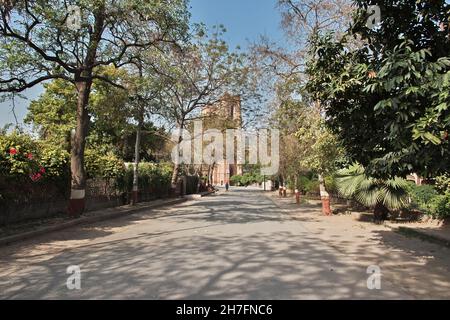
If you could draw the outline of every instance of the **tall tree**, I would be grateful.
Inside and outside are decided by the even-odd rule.
[[[197,38],[179,51],[174,51],[162,62],[165,66],[166,74],[173,82],[162,91],[162,102],[165,107],[160,114],[174,124],[178,132],[177,141],[177,147],[180,154],[185,130],[191,121],[203,118],[202,110],[206,107],[215,107],[224,94],[233,90],[233,86],[236,82],[236,75],[242,71],[242,56],[229,50],[228,46],[221,38],[225,28],[218,26],[211,36],[200,32]],[[172,179],[172,188],[176,187],[182,164],[176,162],[174,168]]]
[[[182,0],[167,1],[157,0],[148,1],[140,0],[97,0],[93,1],[83,0],[75,0],[70,2],[54,0],[4,0],[0,7],[0,33],[2,40],[0,46],[0,92],[20,92],[48,80],[61,79],[73,83],[77,91],[76,131],[72,140],[71,162],[72,182],[71,199],[68,212],[72,215],[79,215],[84,211],[86,177],[84,165],[84,151],[90,118],[88,108],[92,82],[97,79],[118,85],[99,73],[99,67],[113,65],[118,69],[134,61],[134,53],[157,45],[162,42],[173,41],[184,36],[188,26],[188,14],[186,1]]]
[[[327,122],[343,143],[352,159],[364,166],[368,174],[378,177],[404,176],[413,172],[427,176],[449,172],[449,144],[448,133],[450,129],[449,112],[450,100],[450,30],[448,26],[450,5],[443,1],[378,1],[357,1],[358,8],[352,30],[338,43],[329,35],[318,37],[308,70],[309,76],[308,89],[324,106]],[[381,24],[372,30],[366,27],[367,5],[378,5],[381,9]],[[365,40],[362,46],[354,48],[349,45],[347,39],[358,35]]]

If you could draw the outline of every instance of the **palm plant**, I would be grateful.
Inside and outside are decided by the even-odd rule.
[[[408,197],[408,184],[407,180],[398,177],[386,180],[373,178],[366,175],[364,167],[358,164],[339,171],[337,179],[337,188],[340,194],[346,198],[353,199],[363,205],[374,209],[375,220],[385,220],[391,210],[397,210],[403,208],[407,205]]]

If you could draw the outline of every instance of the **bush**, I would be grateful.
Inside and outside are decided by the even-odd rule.
[[[85,149],[85,165],[86,171],[88,178],[97,178],[114,179],[123,174],[124,170],[124,162],[111,152],[109,152],[106,154],[100,154],[94,150],[90,149]]]
[[[306,176],[299,176],[297,184],[297,188],[301,193],[306,194],[318,194],[320,191],[320,185],[319,181],[312,178],[310,178]]]
[[[408,190],[408,192],[412,202],[412,206],[424,211],[429,211],[432,199],[439,195],[434,187],[430,185],[423,185],[419,186],[414,183],[410,183]]]
[[[449,218],[450,216],[450,193],[445,194],[447,195],[439,195],[435,197],[431,200],[430,206],[430,210],[428,212],[433,218],[438,219],[442,219]]]
[[[424,213],[436,219],[444,219],[450,217],[450,192],[443,195],[439,193],[435,187],[430,185],[426,185],[418,186],[414,184],[410,185],[409,193],[412,202],[411,206],[420,210]]]
[[[40,167],[37,154],[38,148],[39,150],[37,143],[28,135],[27,135],[14,132],[8,135],[0,135],[0,174],[7,176],[11,176],[15,177],[22,176],[27,176],[39,170]]]
[[[165,194],[170,189],[172,172],[172,165],[168,163],[163,163],[159,164],[143,162],[139,164],[139,183],[139,190],[143,193],[154,193],[156,196]],[[116,182],[117,188],[122,192],[128,193],[132,191],[133,185],[133,166],[129,166],[123,173],[118,176]]]
[[[445,174],[447,175],[443,175],[436,178],[436,188],[439,192],[443,194],[450,193],[450,174]]]
[[[325,179],[325,185],[328,192],[332,194],[337,194],[338,192],[338,190],[336,178],[335,176],[326,176]]]
[[[5,135],[0,135],[0,206],[9,207],[16,205],[20,206],[34,201],[47,202],[52,200],[65,198],[69,189],[70,175],[68,163],[69,157],[67,152],[59,147],[42,141],[36,141],[29,135],[12,132],[11,134]]]
[[[243,184],[241,182],[242,176],[238,175],[237,175],[230,177],[230,183],[235,186],[239,186]]]
[[[237,175],[230,178],[230,182],[234,185],[241,186],[246,186],[257,183],[259,184],[263,183],[264,179],[262,175],[254,173],[247,173],[241,176]]]
[[[310,185],[311,181],[308,177],[304,176],[300,176],[298,179],[297,188],[301,193],[306,194],[308,190],[308,186]]]

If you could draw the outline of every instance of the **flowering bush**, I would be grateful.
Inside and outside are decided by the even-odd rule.
[[[38,147],[29,135],[18,134],[16,131],[9,135],[0,135],[0,173],[5,176],[23,176],[33,174],[40,170],[40,164],[34,156],[37,152]]]

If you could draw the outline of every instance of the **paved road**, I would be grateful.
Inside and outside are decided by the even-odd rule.
[[[86,227],[79,227],[51,234],[9,247],[0,248],[0,299],[53,299],[252,299],[376,299],[380,298],[407,299],[414,298],[388,279],[383,279],[382,290],[368,291],[366,269],[374,261],[366,261],[347,254],[308,229],[306,221],[295,219],[262,193],[251,189],[234,189],[230,192],[179,205],[173,208],[151,211]],[[77,264],[81,269],[81,290],[68,290],[66,286],[66,268]]]

